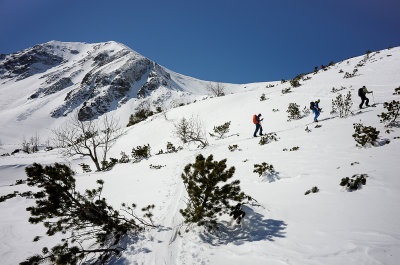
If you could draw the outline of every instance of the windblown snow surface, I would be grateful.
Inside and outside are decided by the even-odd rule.
[[[25,185],[11,186],[17,179],[25,179],[24,168],[34,162],[45,164],[60,162],[69,164],[76,172],[77,184],[80,190],[94,187],[97,179],[105,180],[103,196],[117,209],[122,202],[136,203],[138,207],[155,204],[154,221],[159,226],[123,243],[126,249],[120,257],[114,259],[110,264],[238,264],[298,265],[379,264],[399,264],[400,256],[400,155],[400,128],[392,128],[389,134],[377,115],[384,111],[383,102],[400,98],[393,94],[395,88],[400,86],[400,48],[393,48],[345,60],[317,73],[307,74],[299,87],[293,88],[291,93],[282,94],[282,89],[290,87],[290,83],[272,82],[225,86],[234,88],[234,93],[215,98],[207,97],[205,92],[195,103],[170,109],[165,115],[157,114],[138,124],[125,128],[126,132],[112,148],[110,156],[119,158],[122,150],[128,154],[138,145],[150,144],[152,153],[150,158],[139,163],[117,164],[111,171],[84,173],[78,164],[84,162],[95,168],[89,159],[79,157],[63,158],[56,149],[48,152],[43,150],[33,154],[18,153],[14,155],[0,157],[0,196],[16,190],[23,191],[30,189]],[[186,234],[180,210],[184,208],[187,195],[181,177],[185,165],[194,161],[198,154],[213,155],[216,160],[227,159],[227,164],[236,168],[234,179],[239,179],[242,190],[257,200],[259,206],[245,206],[246,215],[241,225],[237,225],[228,218],[220,219],[221,231],[210,235],[194,225]],[[1,153],[10,153],[20,146],[23,134],[27,139],[38,130],[43,142],[51,135],[51,129],[65,121],[64,117],[56,119],[50,118],[47,106],[57,101],[56,95],[45,107],[46,112],[40,113],[41,105],[29,105],[25,100],[30,94],[24,90],[35,77],[22,81],[0,85],[0,119],[3,125],[0,129]],[[17,197],[0,204],[0,264],[17,264],[29,256],[40,252],[42,247],[55,245],[60,237],[46,237],[44,226],[28,224],[29,213],[24,210],[34,201]],[[231,121],[229,136],[219,140],[208,136],[210,145],[201,150],[194,145],[182,145],[173,133],[174,126],[182,117],[199,117],[207,132],[212,132],[213,127]],[[380,141],[390,140],[389,144],[359,148],[353,138],[353,123],[361,122],[366,125],[376,127],[380,132]],[[298,120],[288,121],[287,109],[290,102],[308,108],[310,100],[321,100],[320,128],[315,128],[312,114]],[[330,114],[332,98],[349,91],[352,95],[354,115],[344,119]],[[264,133],[275,132],[280,140],[264,145],[259,144],[260,137],[253,138],[252,114],[262,113]],[[357,191],[349,192],[339,185],[342,178],[364,173],[368,175],[366,185]],[[364,108],[359,112],[357,90],[363,85],[374,92],[367,95],[376,107]],[[254,172],[254,164],[271,163],[278,173],[273,177],[260,177]],[[121,117],[120,124],[124,127],[132,110],[129,105],[110,111],[114,116]],[[181,151],[171,154],[154,155],[161,149],[165,149],[167,141],[185,148]],[[21,108],[10,108],[19,100],[23,101],[25,119],[21,119]],[[189,86],[201,81],[181,76],[181,81]],[[321,191],[304,196],[304,192],[316,185]],[[356,67],[358,71],[353,78],[343,78],[345,72],[352,73]],[[231,153],[227,146],[237,144],[240,149]],[[40,242],[31,242],[35,235],[44,235]],[[165,166],[158,170],[149,168],[149,164]],[[298,151],[282,151],[296,146],[300,147]],[[259,101],[263,92],[268,100]],[[332,87],[343,90],[332,93]],[[304,131],[307,125],[311,132]]]

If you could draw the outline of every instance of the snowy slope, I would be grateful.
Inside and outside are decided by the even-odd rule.
[[[59,161],[69,163],[76,172],[79,189],[92,187],[97,179],[105,180],[104,195],[116,208],[121,202],[136,203],[138,207],[155,203],[155,221],[161,228],[149,231],[128,243],[126,252],[111,264],[318,264],[397,264],[400,257],[400,183],[398,179],[400,169],[399,160],[400,140],[393,138],[400,136],[399,127],[387,134],[377,115],[383,111],[383,102],[400,97],[391,94],[400,84],[400,47],[373,53],[365,61],[365,55],[346,60],[317,73],[304,76],[311,77],[290,93],[282,95],[281,90],[290,86],[288,83],[272,82],[276,86],[267,88],[270,83],[260,83],[232,86],[235,93],[217,98],[210,98],[169,110],[165,116],[157,114],[127,130],[110,152],[112,157],[120,157],[120,151],[130,153],[132,147],[149,143],[152,150],[152,157],[139,163],[118,164],[109,172],[82,173],[78,163],[90,161],[77,157],[67,160],[59,155],[56,150],[27,155],[21,153],[8,157],[0,157],[0,196],[16,190],[27,190],[26,185],[6,186],[24,177],[23,168],[34,162],[48,164]],[[198,153],[205,155],[213,154],[216,160],[227,158],[227,164],[236,168],[235,179],[239,179],[243,190],[257,200],[260,206],[246,207],[246,216],[240,229],[226,221],[225,227],[216,238],[195,227],[181,236],[177,235],[183,220],[178,210],[185,207],[186,192],[180,177],[185,165],[193,161]],[[27,222],[28,214],[23,210],[33,202],[18,198],[0,204],[0,254],[3,264],[16,264],[24,258],[40,251],[43,246],[54,244],[56,239],[46,238],[36,243],[32,242],[33,235],[43,234],[44,229],[39,225],[31,225]],[[204,149],[188,146],[178,153],[155,155],[169,141],[176,145],[182,145],[173,134],[174,125],[181,117],[199,116],[208,132],[216,125],[231,121],[231,136],[221,140],[209,139],[210,145]],[[2,125],[1,134],[8,136],[3,141],[2,152],[11,152],[20,138],[13,130],[29,133],[30,126],[51,127],[59,120],[45,119],[43,115],[26,107],[25,112],[34,113],[18,123],[13,120],[20,107],[1,111],[1,120],[9,118]],[[377,147],[359,148],[355,146],[353,123],[361,121],[366,125],[375,126],[380,132],[380,138],[391,140],[390,144]],[[308,107],[310,101],[320,99],[323,112],[320,117],[320,128],[315,128],[311,115],[296,121],[287,121],[286,107],[292,102]],[[344,119],[330,114],[332,98],[348,92],[352,92],[354,116]],[[262,112],[264,132],[276,132],[280,140],[262,146],[258,144],[259,138],[252,138],[253,129],[252,116]],[[368,173],[367,184],[357,191],[348,192],[339,185],[341,178],[361,173]],[[364,109],[359,113],[357,90],[363,85],[372,90],[376,107]],[[192,93],[201,94],[197,89],[203,82],[168,71],[174,81]],[[279,173],[272,179],[258,177],[253,171],[254,165],[263,162],[271,163]],[[112,111],[116,116],[127,117],[132,110],[127,104]],[[7,106],[11,106],[20,96],[30,94],[19,90],[15,95],[9,91]],[[320,192],[305,196],[304,192],[314,186],[318,186]],[[343,78],[345,72],[352,73],[355,68],[359,70],[353,78]],[[227,146],[237,144],[240,150],[231,153]],[[158,170],[150,169],[149,164],[166,166]],[[282,151],[295,146],[301,147],[297,152]],[[259,101],[262,92],[268,97],[266,101]],[[337,93],[331,92],[332,87],[344,89]],[[11,90],[12,84],[5,84],[6,88]],[[310,133],[305,132],[306,125],[311,129]]]

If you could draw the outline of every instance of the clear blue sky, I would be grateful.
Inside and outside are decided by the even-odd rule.
[[[66,41],[101,42],[112,40],[120,42],[149,58],[176,72],[206,80],[237,83],[242,83],[288,79],[300,73],[312,71],[316,65],[326,64],[362,54],[368,49],[372,51],[400,45],[400,0],[225,0],[139,0],[122,0],[104,1],[80,0],[0,0],[0,53],[10,53],[52,40]]]

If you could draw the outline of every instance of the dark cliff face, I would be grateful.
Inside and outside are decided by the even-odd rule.
[[[51,68],[60,64],[65,60],[62,57],[55,54],[49,45],[37,45],[32,48],[18,53],[14,53],[9,55],[4,55],[0,56],[1,60],[0,63],[0,79],[14,78],[18,81],[36,74],[44,72]]]

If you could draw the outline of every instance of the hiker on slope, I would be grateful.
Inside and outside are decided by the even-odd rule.
[[[360,96],[361,100],[362,100],[360,105],[359,106],[360,109],[362,109],[362,107],[365,101],[365,104],[368,108],[369,106],[369,100],[366,96],[367,93],[373,93],[372,91],[368,91],[366,87],[364,86],[360,88],[359,87],[358,94]]]
[[[263,119],[261,118],[261,114],[255,115],[257,114],[253,115],[253,122],[256,126],[255,132],[254,132],[253,136],[256,137],[258,136],[256,135],[259,129],[260,131],[260,135],[261,137],[263,135],[262,130],[261,122]]]
[[[321,108],[319,108],[320,99],[318,99],[318,100],[314,102],[310,102],[310,108],[314,113],[315,114],[314,118],[314,122],[318,122],[318,119],[317,118],[319,117],[321,110]]]

